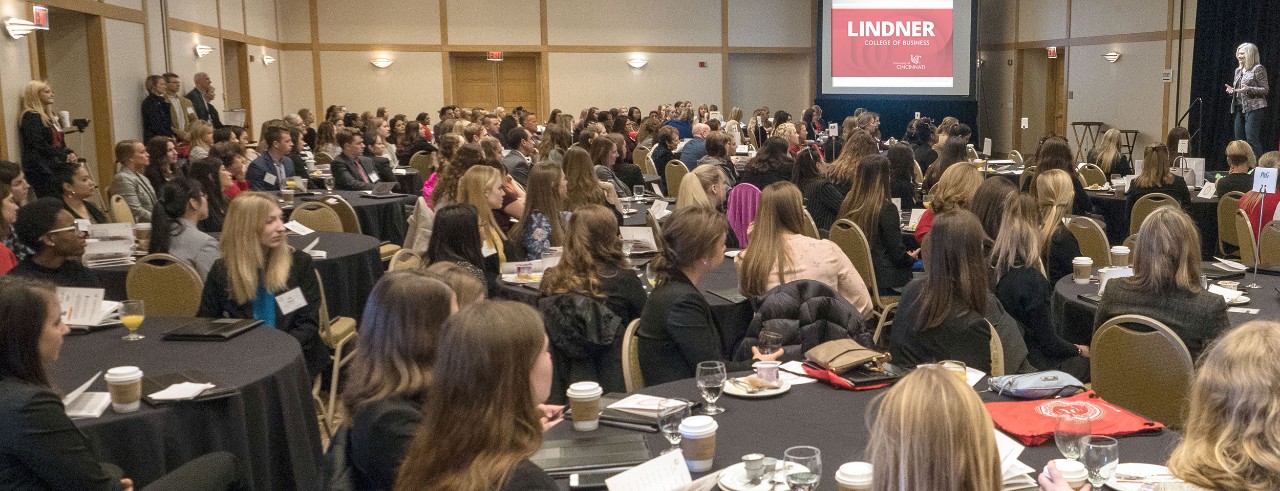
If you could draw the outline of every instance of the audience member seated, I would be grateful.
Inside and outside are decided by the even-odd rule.
[[[115,176],[112,182],[110,194],[121,196],[127,204],[135,222],[146,222],[150,220],[152,210],[156,201],[156,193],[151,183],[143,174],[146,168],[151,162],[147,149],[143,143],[131,140],[122,140],[115,145],[115,159],[121,169]]]
[[[484,256],[497,255],[499,264],[507,262],[507,238],[494,212],[503,209],[503,194],[501,172],[486,165],[477,165],[468,170],[459,182],[458,202],[472,204],[479,212],[479,229],[483,242]]]
[[[1253,192],[1250,185],[1250,191],[1243,196],[1238,204],[1238,208],[1245,211],[1250,221],[1255,242],[1259,236],[1263,224],[1270,221],[1269,217],[1273,217],[1277,206],[1280,202],[1280,193],[1263,193]],[[1280,151],[1271,151],[1264,154],[1258,161],[1258,168],[1275,168],[1280,167]]]
[[[931,239],[931,248],[925,260],[923,277],[910,283],[901,298],[889,341],[889,349],[895,363],[910,367],[918,364],[948,360],[958,360],[971,367],[990,374],[992,370],[991,335],[993,326],[1002,343],[1005,374],[1026,373],[1036,370],[1027,360],[1027,348],[1019,325],[1003,308],[990,287],[990,266],[983,260],[985,235],[976,217],[966,209],[958,208],[939,215]]]
[[[6,274],[18,264],[18,260],[14,252],[7,245],[14,234],[12,228],[17,216],[18,206],[14,201],[11,189],[7,183],[0,182],[0,275]]]
[[[693,125],[693,108],[685,107],[679,110],[669,119],[664,122],[664,125],[669,126],[677,130],[678,138],[682,140],[693,138],[692,123]]]
[[[862,278],[849,259],[834,242],[804,236],[805,219],[802,200],[798,187],[788,182],[779,182],[767,186],[761,194],[757,215],[749,233],[749,247],[735,257],[742,295],[754,298],[762,296],[779,285],[798,280],[815,280],[826,284],[856,308],[866,319],[870,316],[873,306],[870,294]]]
[[[795,163],[790,181],[802,190],[808,188],[811,184],[822,181],[824,170],[829,167],[823,160],[822,155],[811,147],[804,147],[796,154]]]
[[[1251,191],[1253,182],[1252,169],[1257,163],[1251,147],[1245,140],[1235,140],[1228,144],[1226,150],[1227,162],[1229,166],[1229,174],[1217,180],[1215,188],[1215,196],[1219,198],[1228,193],[1234,191],[1244,193]]]
[[[563,167],[568,183],[568,191],[564,204],[564,210],[572,211],[581,206],[592,204],[596,204],[614,208],[618,224],[622,222],[622,204],[612,184],[599,181],[596,176],[590,155],[586,149],[576,146],[566,151]]]
[[[630,268],[622,251],[620,235],[612,213],[607,208],[597,205],[587,205],[575,211],[569,221],[563,255],[557,265],[545,271],[539,290],[545,295],[556,295],[574,293],[600,300],[621,319],[623,328],[632,320],[640,317],[647,297],[642,281],[634,270]]]
[[[680,139],[678,132],[675,128],[668,126],[662,126],[657,130],[652,150],[649,157],[654,161],[655,169],[662,178],[663,188],[667,193],[671,189],[678,188],[680,183],[670,183],[666,182],[666,167],[673,160],[677,160],[674,151],[678,147]]]
[[[429,154],[437,151],[437,148],[424,137],[421,131],[421,124],[415,121],[407,122],[403,133],[400,138],[396,143],[396,149],[397,161],[402,165],[409,165],[413,156],[420,152],[425,152]]]
[[[100,462],[93,450],[94,446],[67,416],[61,398],[61,391],[54,388],[45,369],[59,359],[64,337],[70,331],[61,319],[61,310],[53,286],[44,282],[6,276],[0,278],[0,316],[7,321],[0,328],[4,343],[0,344],[0,406],[0,419],[6,422],[0,430],[0,485],[6,489],[133,490],[134,483],[115,465]],[[218,452],[198,457],[152,483],[145,489],[227,490],[240,488],[236,458],[227,452]]]
[[[620,182],[624,184],[629,195],[636,185],[645,186],[645,179],[642,171],[638,165],[630,161],[630,154],[622,153],[626,146],[626,140],[623,134],[616,133],[609,133],[597,138],[600,140],[604,140],[612,142],[618,154],[614,160],[614,164],[610,167]],[[607,153],[603,156],[607,157]]]
[[[441,261],[429,265],[423,269],[429,276],[446,284],[454,293],[458,306],[460,307],[485,300],[487,292],[486,286],[482,280],[477,278],[466,269],[456,263]]]
[[[20,206],[24,205],[32,199],[31,187],[25,179],[25,175],[20,165],[14,162],[4,160],[0,160],[0,183],[9,185],[13,194],[15,203]]]
[[[892,198],[897,198],[900,203],[900,211],[907,212],[917,207],[916,199],[917,181],[916,177],[920,171],[914,159],[911,147],[904,143],[897,143],[889,146],[886,155],[890,163],[890,194]]]
[[[502,163],[518,184],[527,187],[529,173],[533,164],[538,156],[538,151],[530,133],[522,128],[513,128],[507,135],[507,145],[511,150],[504,158]]]
[[[1074,158],[1068,142],[1062,137],[1054,135],[1048,135],[1042,139],[1040,145],[1037,150],[1034,162],[1027,164],[1036,166],[1039,173],[1043,173],[1054,169],[1065,171],[1071,178],[1071,182],[1074,194],[1071,215],[1086,216],[1093,212],[1093,206],[1088,195],[1085,191],[1082,179],[1078,175]],[[1034,193],[1035,180],[1029,180],[1030,190]],[[1151,162],[1148,158],[1148,167]]]
[[[1141,225],[1133,253],[1133,276],[1108,281],[1096,313],[1094,323],[1095,330],[1108,320],[1118,315],[1131,314],[1147,316],[1163,323],[1179,336],[1189,351],[1193,359],[1197,358],[1206,345],[1230,327],[1226,312],[1227,306],[1222,296],[1207,291],[1200,285],[1201,271],[1200,234],[1191,219],[1179,209],[1162,206],[1148,216]]]
[[[1082,255],[1077,240],[1062,220],[1067,217],[1072,198],[1071,177],[1061,170],[1054,169],[1036,175],[1036,197],[1040,212],[1040,223],[1041,241],[1046,252],[1043,258],[1047,276],[1051,284],[1055,284],[1059,279],[1072,274],[1072,260]]]
[[[911,147],[914,159],[923,172],[927,172],[929,167],[938,158],[938,153],[933,148],[937,138],[937,127],[933,125],[930,118],[925,117],[915,119],[910,122],[903,139]]]
[[[618,162],[619,153],[616,144],[608,137],[600,136],[593,141],[590,148],[594,171],[598,180],[612,185],[616,194],[621,197],[627,197],[632,194],[628,184],[622,181],[614,171],[614,167]]]
[[[486,159],[484,152],[478,144],[461,144],[454,148],[453,143],[461,142],[461,138],[456,135],[442,135],[441,140],[441,158],[445,159],[440,166],[432,193],[430,202],[437,209],[448,204],[457,202],[458,183],[464,173],[473,166],[483,164]]]
[[[235,184],[231,175],[219,159],[211,157],[195,161],[190,165],[188,176],[198,182],[208,203],[208,216],[198,222],[198,229],[203,232],[210,233],[221,233],[229,200],[223,192],[225,189],[234,188]]]
[[[784,181],[789,181],[793,173],[794,159],[790,153],[786,140],[777,136],[768,138],[760,148],[755,156],[747,162],[741,175],[741,183],[751,184],[761,189],[775,182]]]
[[[151,220],[152,232],[148,254],[162,253],[169,254],[192,265],[203,279],[207,276],[214,263],[220,256],[219,242],[197,228],[197,222],[206,219],[209,214],[209,199],[198,181],[188,178],[178,178],[168,183],[160,189],[159,198]]]
[[[720,330],[705,298],[695,285],[707,273],[717,268],[724,259],[724,244],[728,226],[723,214],[706,207],[687,207],[675,211],[662,228],[663,249],[649,265],[657,271],[657,284],[644,307],[637,333],[640,366],[647,386],[695,377],[697,364],[704,361],[724,361],[728,372],[750,370],[751,361],[735,362],[726,361],[721,351]],[[758,360],[775,360],[782,355],[782,350],[766,355],[760,354],[758,348],[753,347],[753,359]]]
[[[486,290],[491,289],[499,270],[489,266],[482,252],[483,243],[479,229],[480,220],[475,206],[469,203],[454,203],[437,209],[426,261],[428,265],[444,262],[456,264],[486,285]]]
[[[180,173],[177,168],[178,156],[174,139],[167,137],[153,137],[146,142],[146,148],[151,161],[143,173],[154,189],[158,190],[164,183],[172,179],[174,175]]]
[[[1040,230],[1041,225],[1035,198],[1016,192],[1008,195],[1002,205],[1003,215],[991,254],[996,295],[1007,312],[1023,326],[1023,335],[1028,351],[1028,360],[1034,366],[1044,369],[1057,369],[1068,373],[1083,381],[1089,381],[1089,346],[1075,345],[1063,339],[1054,327],[1051,315],[1050,299],[1054,293],[1053,285],[1046,276],[1042,263],[1044,238]],[[1002,181],[1008,183],[1006,179],[989,179],[988,181]]]
[[[839,210],[840,218],[848,219],[860,228],[867,239],[880,295],[898,296],[897,291],[911,280],[913,263],[919,258],[919,250],[907,251],[903,243],[900,227],[900,217],[889,197],[889,186],[890,172],[888,159],[878,154],[873,154],[863,158],[854,170],[853,182],[851,188]]]
[[[972,388],[939,367],[932,366],[916,370],[904,377],[878,399],[868,411],[868,419],[874,413],[866,455],[872,466],[872,490],[913,489],[952,490],[996,490],[1002,487],[1001,459],[995,439],[995,429],[990,415],[981,400]]]
[[[725,202],[729,190],[723,174],[718,166],[700,166],[692,171],[686,174],[681,183],[676,197],[675,208],[677,209],[689,206],[704,206],[719,210]],[[736,243],[736,236],[731,241]]]
[[[87,201],[95,195],[97,186],[86,167],[79,163],[61,163],[53,165],[53,181],[60,191],[59,195],[64,204],[64,208],[76,219],[88,220],[92,224],[101,224],[110,222],[107,216],[91,202]]]
[[[344,129],[337,134],[337,143],[343,151],[331,161],[331,170],[335,183],[335,189],[341,190],[360,191],[371,190],[381,178],[376,170],[375,165],[371,158],[364,156],[365,149],[364,136],[352,130]]]
[[[246,177],[253,191],[274,191],[284,189],[289,178],[297,174],[294,163],[285,155],[287,150],[293,147],[291,137],[287,130],[275,126],[266,128],[263,138],[263,146],[266,150],[250,163],[246,172]]]
[[[552,366],[547,337],[539,314],[529,306],[512,302],[485,302],[464,307],[446,321],[439,340],[431,381],[426,393],[421,425],[410,445],[396,481],[396,489],[491,489],[503,491],[554,491],[560,489],[554,481],[528,459],[541,447],[544,429],[560,422],[560,407],[539,405],[550,396]]]
[[[943,142],[934,164],[928,167],[928,171],[924,173],[922,184],[922,192],[926,195],[935,194],[933,187],[938,184],[946,170],[957,164],[967,162],[967,148],[965,142],[959,138],[949,138]]]
[[[62,287],[103,288],[96,275],[78,260],[85,250],[85,232],[80,230],[69,212],[65,211],[62,201],[56,198],[41,198],[19,209],[12,229],[20,240],[33,250],[34,254],[22,260],[9,273],[31,277],[51,282]]]
[[[1001,228],[1002,218],[1007,201],[1013,193],[1017,193],[1017,187],[1008,179],[988,179],[983,180],[970,202],[968,209],[978,217],[988,238],[992,240],[997,236]],[[1036,218],[1036,227],[1039,228],[1038,212]]]
[[[1190,193],[1186,183],[1182,176],[1176,175],[1171,172],[1171,163],[1168,148],[1162,144],[1147,146],[1142,173],[1132,181],[1126,192],[1126,209],[1131,210],[1136,202],[1145,195],[1155,193],[1163,193],[1177,200],[1180,206],[1184,208],[1190,204]]]
[[[246,174],[248,161],[237,143],[231,142],[221,142],[215,144],[210,153],[211,157],[219,159],[226,171],[230,173],[232,185],[222,187],[221,193],[229,200],[234,198],[241,192],[249,189],[249,183],[246,179]]]
[[[373,163],[373,167],[380,181],[392,182],[396,181],[395,175],[393,170],[396,166],[394,162],[387,156],[389,151],[387,147],[386,139],[375,132],[366,132],[363,137],[366,144],[365,148],[364,157]],[[397,189],[397,191],[412,191],[410,190],[403,190]]]
[[[541,144],[539,148],[539,153],[542,157],[540,162],[549,163],[562,164],[565,152],[573,143],[571,130],[558,124],[550,124],[544,132]]]
[[[820,232],[825,233],[840,216],[839,211],[854,182],[856,170],[861,159],[867,156],[877,154],[876,143],[866,132],[859,130],[847,134],[845,141],[838,158],[826,169],[824,179],[812,181],[801,189],[805,204]]]
[[[448,286],[423,271],[392,271],[379,280],[366,301],[354,355],[346,370],[349,377],[344,381],[342,401],[346,414],[350,414],[347,454],[352,470],[352,484],[358,489],[391,489],[404,457],[422,419],[422,410],[431,380],[441,326],[458,308],[458,300]]]
[[[703,122],[699,122],[692,125],[692,139],[686,142],[681,149],[679,160],[687,167],[691,169],[695,168],[698,164],[699,160],[708,154],[706,137],[710,132],[710,127]]]
[[[983,177],[974,166],[965,163],[960,165],[953,165],[943,172],[936,185],[930,189],[931,199],[929,206],[922,215],[913,234],[919,244],[923,245],[926,236],[930,231],[936,217],[942,213],[954,209],[967,209],[969,205],[983,181]],[[939,164],[935,169],[942,168]]]
[[[337,129],[333,123],[325,121],[318,126],[314,151],[318,154],[323,154],[327,155],[331,158],[335,158],[342,152],[336,141],[337,135]]]
[[[190,161],[195,161],[207,157],[213,143],[213,128],[211,124],[202,120],[197,120],[189,126],[191,148],[187,158]]]
[[[1097,165],[1108,178],[1112,175],[1119,175],[1126,176],[1134,173],[1128,156],[1123,151],[1121,145],[1121,134],[1119,129],[1111,128],[1104,133],[1096,148],[1090,151],[1089,162]]]
[[[568,187],[568,182],[559,164],[541,163],[534,166],[529,177],[529,190],[524,208],[524,214],[520,221],[513,226],[509,235],[519,256],[532,260],[544,258],[552,247],[560,247],[565,245],[565,224],[563,203]]]
[[[299,341],[309,373],[314,376],[320,373],[328,363],[329,351],[318,333],[318,310],[321,298],[320,285],[310,256],[305,252],[293,250],[288,246],[282,213],[271,194],[248,192],[231,201],[221,239],[222,257],[215,261],[206,279],[198,316],[219,318],[224,317],[261,320],[266,327],[278,329],[291,335]]]
[[[704,165],[711,165],[719,167],[725,177],[726,192],[738,183],[740,179],[736,166],[730,157],[736,153],[736,145],[728,133],[721,131],[710,132],[706,137],[706,155],[697,161],[695,169]]]

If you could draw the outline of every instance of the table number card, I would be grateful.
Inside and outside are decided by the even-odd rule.
[[[1277,169],[1260,167],[1255,169],[1253,183],[1252,191],[1267,194],[1275,193],[1277,178]]]

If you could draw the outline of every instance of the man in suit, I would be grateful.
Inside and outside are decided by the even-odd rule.
[[[522,186],[526,186],[531,168],[537,156],[537,148],[531,138],[530,133],[520,126],[507,132],[507,144],[512,150],[504,157],[503,162],[512,178]]]
[[[693,139],[685,143],[680,153],[680,159],[690,171],[697,166],[697,162],[703,157],[707,155],[706,142],[705,138],[710,132],[710,128],[707,124],[701,123],[696,123],[692,125]]]
[[[336,142],[343,151],[331,161],[331,169],[335,183],[335,189],[342,190],[370,190],[382,179],[375,170],[374,162],[363,155],[365,148],[364,139],[362,135],[352,129],[345,129],[336,136]]]
[[[188,126],[197,119],[197,114],[190,100],[180,95],[181,79],[174,73],[164,73],[165,99],[171,104],[172,132],[180,141],[189,141],[189,136],[187,130]]]
[[[258,158],[251,162],[246,172],[246,178],[250,184],[250,188],[255,191],[272,191],[284,189],[288,178],[295,175],[295,167],[292,161],[286,155],[292,147],[292,140],[288,131],[278,126],[267,127],[262,141],[267,145],[267,151],[260,154]]]
[[[200,72],[194,75],[195,88],[186,94],[186,98],[190,101],[196,113],[196,118],[210,123],[216,129],[222,127],[217,110],[211,103],[215,95],[215,90],[209,77],[205,72]]]

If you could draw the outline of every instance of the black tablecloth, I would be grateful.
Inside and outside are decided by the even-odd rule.
[[[359,221],[363,234],[396,244],[403,244],[407,231],[407,216],[404,206],[414,206],[416,198],[420,195],[421,183],[418,190],[403,197],[385,198],[369,198],[367,193],[359,191],[334,191],[333,193],[341,196],[352,205]],[[321,196],[296,196],[294,202],[295,206],[309,200],[321,199]],[[291,213],[292,208],[285,208],[285,214]]]
[[[404,174],[396,173],[395,176],[398,185],[395,191],[401,193],[408,194],[416,197],[421,194],[425,179],[418,170],[412,168],[396,169]]]
[[[49,368],[52,382],[64,391],[74,389],[98,372],[122,365],[139,366],[147,377],[198,369],[218,381],[220,386],[238,388],[237,395],[201,402],[187,402],[156,408],[144,403],[138,412],[118,415],[109,408],[101,418],[76,420],[76,425],[88,436],[101,460],[119,465],[141,487],[190,460],[205,453],[226,450],[236,455],[245,481],[254,489],[316,489],[320,488],[321,442],[308,376],[299,345],[293,337],[273,329],[259,327],[226,342],[183,342],[161,341],[162,333],[191,321],[183,318],[148,317],[139,330],[146,338],[132,343],[119,339],[127,332],[119,327],[83,336],[66,336],[60,359]],[[106,382],[100,377],[88,390],[106,392]]]
[[[1093,332],[1094,317],[1097,311],[1097,306],[1078,297],[1082,294],[1097,294],[1100,286],[1096,283],[1080,284],[1074,283],[1071,276],[1067,276],[1057,282],[1052,302],[1053,316],[1061,321],[1063,337],[1072,343],[1089,345]],[[1254,275],[1249,273],[1244,279],[1236,279],[1251,301],[1239,307],[1259,309],[1259,314],[1236,313],[1228,311],[1227,315],[1231,325],[1236,326],[1256,319],[1280,321],[1280,295],[1274,287],[1280,287],[1280,276],[1264,274]],[[1219,271],[1206,263],[1202,267],[1207,271]],[[1253,283],[1259,284],[1260,288],[1249,289],[1244,286]]]
[[[781,460],[785,448],[800,445],[812,445],[821,449],[823,474],[820,489],[835,489],[834,475],[841,463],[866,460],[865,450],[868,445],[870,422],[866,420],[867,408],[873,398],[888,389],[857,392],[838,390],[818,382],[793,387],[789,393],[770,399],[740,399],[725,395],[716,402],[727,410],[714,418],[719,424],[713,470],[720,470],[739,462],[743,455],[758,452]],[[1163,464],[1176,446],[1178,435],[1168,429],[1155,435],[1120,437],[1120,461]],[[664,397],[679,397],[699,402],[701,398],[694,380],[689,379],[642,389],[641,393]],[[576,432],[568,421],[551,428],[545,436],[546,440],[570,439],[621,434],[632,430],[603,426],[592,432]],[[1021,461],[1039,471],[1050,460],[1062,457],[1051,441],[1039,446],[1027,447],[1020,457]],[[648,441],[653,455],[670,446],[659,433],[648,433]],[[1007,400],[988,392],[980,394],[985,401]],[[696,473],[695,478],[706,474]]]
[[[1088,194],[1097,214],[1101,215],[1106,225],[1106,232],[1109,242],[1113,245],[1121,245],[1130,234],[1129,212],[1126,207],[1126,202],[1123,196],[1117,197],[1113,192],[1095,192],[1089,191]],[[1197,226],[1200,232],[1202,253],[1206,258],[1215,253],[1217,249],[1218,231],[1217,208],[1218,198],[1200,198],[1193,195],[1191,202],[1185,210]]]

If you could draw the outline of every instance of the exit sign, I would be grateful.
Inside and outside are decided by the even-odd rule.
[[[503,61],[503,51],[488,51],[487,54],[487,61]]]
[[[1056,59],[1058,56],[1058,48],[1055,46],[1051,46],[1046,48],[1047,52],[1047,57],[1050,59]]]

